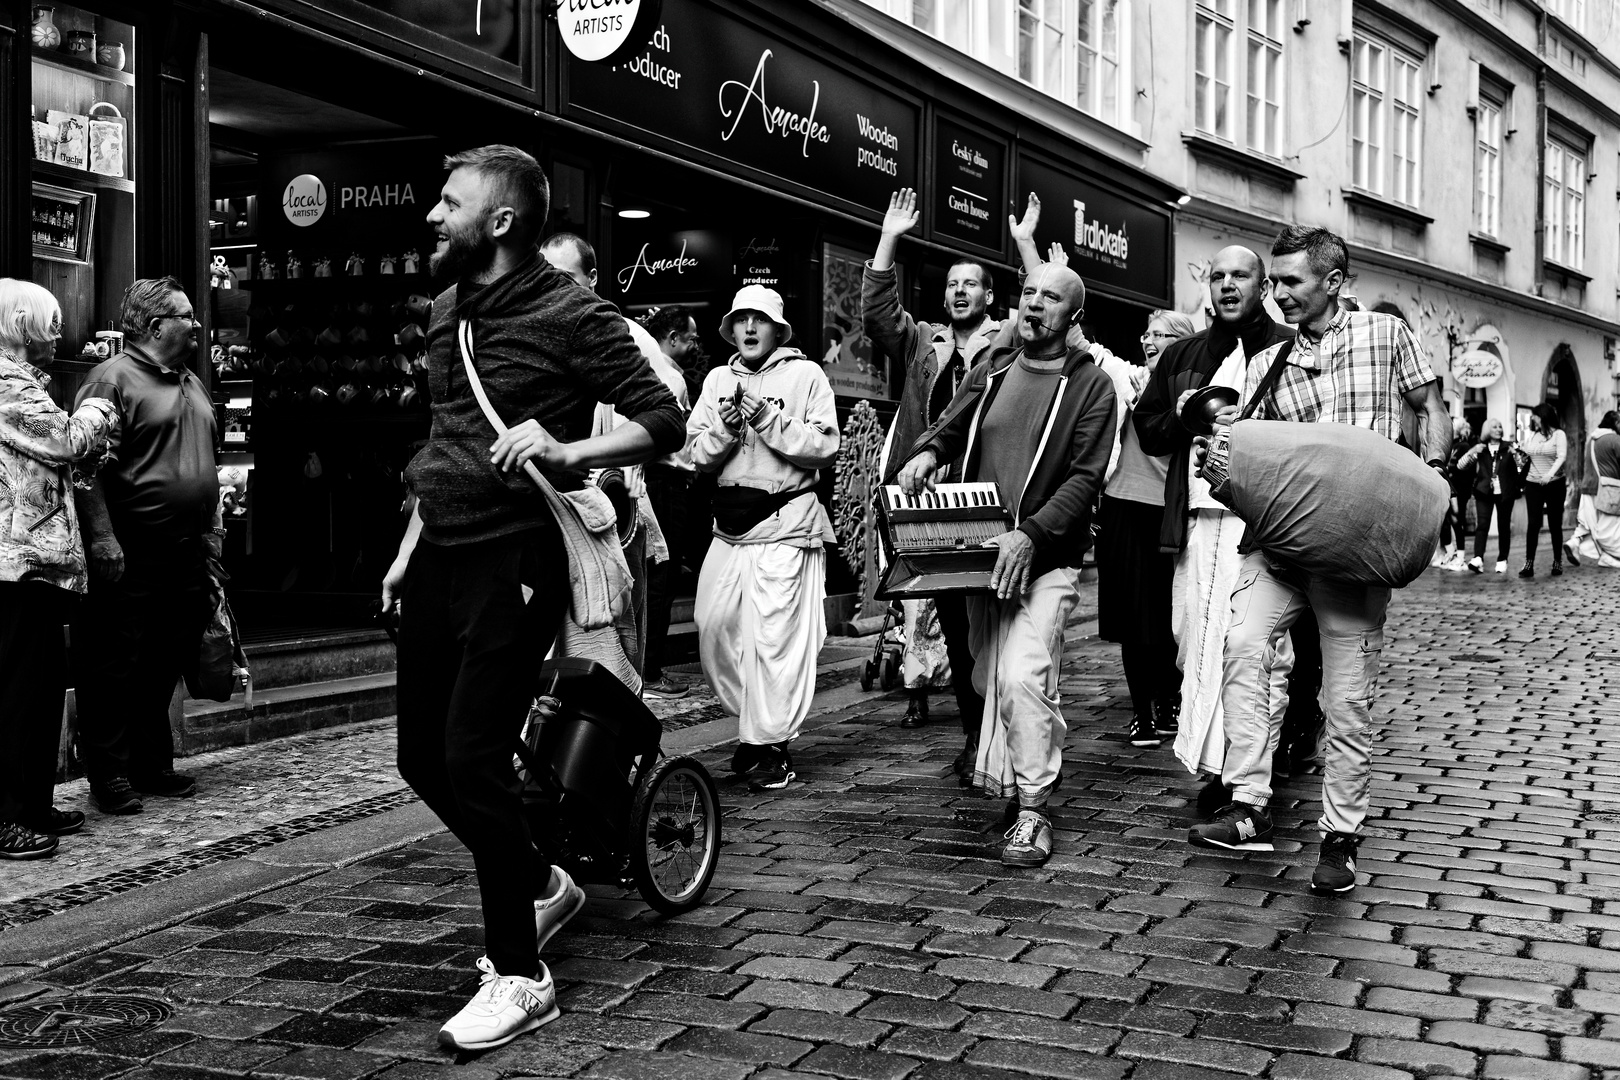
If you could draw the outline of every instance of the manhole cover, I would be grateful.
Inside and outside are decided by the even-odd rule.
[[[105,1041],[126,1036],[162,1022],[172,1016],[172,1009],[162,1002],[138,997],[78,996],[30,1002],[0,1010],[0,1047],[33,1049],[66,1047]]]

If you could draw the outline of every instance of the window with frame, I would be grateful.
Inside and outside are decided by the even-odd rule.
[[[1411,50],[1357,28],[1352,45],[1352,115],[1351,136],[1353,187],[1404,205],[1417,207],[1419,199],[1419,167],[1421,147],[1421,104],[1423,97],[1423,58]]]
[[[1474,163],[1475,181],[1473,227],[1477,233],[1493,237],[1500,236],[1501,211],[1502,154],[1504,99],[1482,89],[1475,114],[1475,146]]]
[[[1281,140],[1283,37],[1283,0],[1248,0],[1246,71],[1247,107],[1245,116],[1247,145],[1252,150],[1274,157],[1281,156]]]
[[[1548,0],[1548,9],[1572,28],[1580,32],[1585,33],[1585,0]]]
[[[974,48],[973,31],[975,0],[907,0],[911,24],[961,51],[972,54]]]
[[[1544,258],[1573,270],[1582,270],[1584,257],[1584,206],[1587,169],[1587,149],[1557,135],[1549,135],[1544,149]]]
[[[1081,111],[1114,124],[1120,124],[1121,34],[1125,0],[1078,0],[1077,37],[1077,71],[1075,104]]]
[[[1232,8],[1235,0],[1198,0],[1195,9],[1195,54],[1194,58],[1195,90],[1195,126],[1198,131],[1228,141],[1232,139],[1232,111],[1230,105],[1232,82],[1233,52],[1236,35]]]
[[[1578,75],[1584,77],[1587,72],[1587,61],[1583,53],[1577,51],[1572,43],[1560,35],[1550,32],[1546,36],[1544,53],[1548,58]]]
[[[1054,96],[1061,96],[1063,87],[1064,22],[1063,15],[1065,0],[1017,0],[1015,15],[1017,77]]]

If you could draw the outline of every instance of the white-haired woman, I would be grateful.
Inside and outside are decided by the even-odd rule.
[[[48,393],[49,376],[40,368],[49,363],[61,333],[61,307],[46,289],[28,282],[0,277],[0,745],[7,749],[0,757],[0,859],[32,859],[54,854],[60,835],[76,832],[86,821],[83,812],[55,810],[52,799],[67,674],[63,626],[70,621],[74,601],[87,590],[86,561],[72,494],[76,464],[94,458],[103,450],[116,414],[112,402],[92,397],[71,415],[57,406]]]

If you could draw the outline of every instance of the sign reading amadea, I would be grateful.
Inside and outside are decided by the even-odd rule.
[[[869,208],[880,208],[897,187],[916,187],[919,111],[916,106],[697,0],[664,0],[662,19],[641,37],[627,58],[607,64],[570,63],[566,83],[570,110],[626,124],[648,134],[654,144],[672,141]],[[592,0],[564,0],[557,17],[566,19],[570,5],[588,5]]]
[[[625,59],[642,48],[651,36],[661,14],[662,0],[561,0],[556,12],[562,43],[570,54],[581,61],[614,63]]]

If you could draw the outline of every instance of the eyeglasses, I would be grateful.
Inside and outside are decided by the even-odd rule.
[[[1178,336],[1170,332],[1156,331],[1146,331],[1140,336],[1140,340],[1144,342],[1151,340],[1174,340]]]
[[[155,322],[165,319],[175,319],[191,323],[195,323],[198,321],[194,311],[189,313],[181,312],[171,312],[161,313],[153,317]]]

